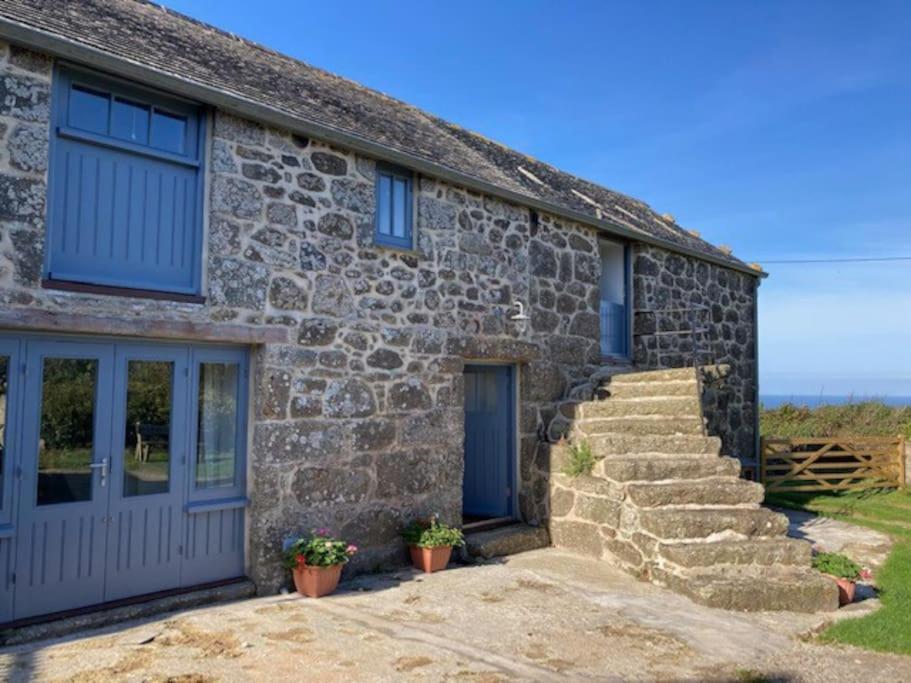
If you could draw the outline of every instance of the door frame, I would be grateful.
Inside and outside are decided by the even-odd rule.
[[[510,483],[511,493],[509,500],[509,511],[506,517],[498,519],[521,520],[521,514],[518,506],[520,483],[520,466],[521,448],[519,435],[520,431],[520,404],[519,406],[521,365],[514,362],[495,360],[472,359],[464,361],[463,376],[471,367],[498,367],[507,369],[509,376],[509,400],[508,404],[509,412],[508,422],[510,426],[508,437],[510,445],[507,463],[508,470],[507,477]],[[462,407],[464,425],[464,397]],[[478,524],[488,524],[488,519]],[[463,460],[465,446],[463,437]]]
[[[54,344],[82,344],[88,347],[110,347],[111,410],[113,411],[117,393],[115,374],[121,350],[153,349],[151,356],[186,351],[188,379],[186,383],[189,401],[195,401],[197,362],[209,360],[236,361],[239,365],[238,389],[239,403],[237,414],[239,461],[236,465],[235,487],[221,490],[222,495],[200,496],[192,488],[193,469],[189,466],[194,454],[190,437],[195,431],[195,419],[188,408],[185,451],[188,462],[179,488],[185,499],[179,510],[186,516],[192,514],[196,505],[206,510],[248,508],[249,469],[252,465],[252,420],[254,416],[254,400],[251,394],[255,351],[251,346],[179,339],[162,339],[120,335],[101,335],[47,331],[23,331],[0,329],[0,355],[10,356],[9,393],[7,399],[7,429],[2,479],[3,495],[0,507],[0,543],[12,544],[14,566],[21,551],[18,535],[22,530],[21,518],[25,485],[26,445],[23,435],[26,402],[29,394],[26,377],[26,365],[34,362],[26,347],[30,343]],[[240,576],[188,585],[181,577],[181,584],[171,589],[142,593],[108,602],[100,601],[86,606],[55,611],[12,620],[0,618],[2,625],[39,622],[64,614],[85,613],[119,604],[133,604],[159,595],[176,594],[201,587],[228,584],[248,573],[250,564],[249,539],[250,515],[245,513],[243,525],[243,565]],[[115,426],[111,419],[107,441],[114,445]],[[15,597],[13,588],[9,595],[11,615]],[[110,493],[113,479],[111,471],[105,492]],[[5,599],[0,585],[0,601]],[[5,612],[0,603],[0,616]]]

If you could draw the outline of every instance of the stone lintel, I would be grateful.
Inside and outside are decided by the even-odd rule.
[[[271,343],[282,344],[289,342],[287,328],[278,326],[232,324],[178,320],[157,319],[146,317],[118,317],[24,309],[0,310],[0,329],[9,330],[123,336],[194,341],[217,342],[232,344],[254,345]]]

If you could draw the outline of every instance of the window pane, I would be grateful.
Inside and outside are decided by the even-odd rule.
[[[89,466],[93,459],[94,413],[98,362],[92,359],[48,358],[44,360],[38,466],[37,501],[39,505],[91,500],[92,495],[92,470]]]
[[[5,447],[7,435],[6,423],[7,423],[9,380],[9,357],[0,357],[0,508],[3,504],[3,484],[6,470]]]
[[[405,180],[401,178],[395,178],[393,182],[393,236],[403,238],[407,236],[406,225],[407,191],[407,184]]]
[[[185,152],[186,118],[175,116],[161,111],[155,110],[152,115],[152,133],[151,146],[163,150],[181,154]]]
[[[69,101],[69,125],[76,128],[97,133],[106,134],[108,130],[108,115],[109,99],[108,95],[88,90],[79,86],[72,86]]]
[[[118,99],[114,99],[111,124],[111,134],[116,137],[143,145],[148,144],[149,114],[149,107]]]
[[[123,496],[133,496],[166,493],[169,489],[170,441],[173,363],[164,361],[130,361],[128,367],[125,444],[123,457],[124,467]]]
[[[378,220],[377,225],[378,233],[382,235],[392,235],[391,216],[391,210],[392,180],[390,176],[380,174],[379,179],[377,203]]]
[[[234,485],[237,454],[238,387],[239,369],[237,363],[201,363],[199,369],[198,422],[196,473],[196,488],[208,488],[230,486]]]

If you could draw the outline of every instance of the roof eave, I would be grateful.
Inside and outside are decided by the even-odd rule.
[[[768,277],[765,272],[643,233],[608,220],[601,219],[510,190],[456,170],[372,141],[356,134],[287,113],[262,103],[214,88],[111,54],[100,49],[0,16],[0,37],[12,42],[38,49],[59,58],[69,59],[139,81],[225,110],[238,115],[344,147],[381,159],[409,167],[418,172],[480,192],[498,197],[570,220],[588,225],[612,235],[660,247],[666,250],[690,256],[759,278]]]

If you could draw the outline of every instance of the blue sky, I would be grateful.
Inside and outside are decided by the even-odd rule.
[[[643,200],[714,242],[728,245],[744,260],[911,255],[911,2],[546,2],[518,0],[326,3],[272,0],[243,3],[166,0],[168,6],[399,98],[557,166]],[[814,265],[766,265],[771,276],[761,287],[760,312],[762,393],[911,395],[911,261],[888,264]]]

